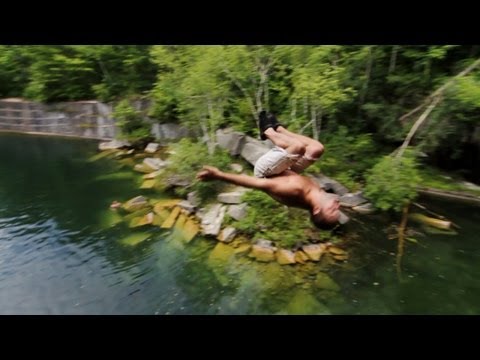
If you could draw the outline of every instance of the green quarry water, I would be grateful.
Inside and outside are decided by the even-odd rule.
[[[355,239],[349,241],[349,262],[327,266],[323,262],[298,266],[281,266],[275,263],[255,263],[243,254],[234,254],[231,247],[218,248],[213,252],[216,241],[198,237],[186,246],[172,237],[170,231],[154,227],[137,230],[130,229],[116,218],[109,206],[113,200],[123,201],[141,194],[138,175],[110,160],[87,161],[96,152],[97,142],[62,138],[7,134],[0,134],[0,314],[345,314],[480,314],[480,248],[479,244],[480,216],[479,207],[447,202],[427,202],[430,208],[448,217],[459,225],[458,235],[414,235],[418,243],[407,242],[403,263],[403,282],[398,281],[395,266],[396,241],[387,239],[388,221],[381,215],[359,216],[349,231],[355,232]],[[125,239],[136,234],[145,240],[135,245],[125,244]]]

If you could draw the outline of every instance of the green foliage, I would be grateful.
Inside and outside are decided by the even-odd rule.
[[[336,46],[246,45],[192,46],[104,45],[8,46],[0,45],[0,97],[23,97],[46,102],[96,99],[107,102],[115,102],[137,94],[152,101],[148,115],[159,122],[176,122],[191,129],[197,135],[207,139],[211,152],[215,131],[220,127],[230,127],[257,137],[256,115],[260,109],[272,110],[291,131],[303,130],[304,135],[318,137],[327,144],[327,152],[321,162],[321,170],[337,177],[352,186],[362,181],[362,173],[373,164],[378,149],[361,143],[374,141],[383,148],[396,147],[405,137],[418,113],[402,123],[399,118],[419,105],[432,92],[468,66],[480,56],[480,45],[421,45],[348,45]],[[444,157],[448,160],[454,160],[464,156],[476,143],[475,131],[480,121],[480,78],[478,69],[455,83],[443,96],[442,102],[436,107],[416,134],[413,143],[434,158]],[[126,135],[135,138],[145,136],[145,128],[130,117],[124,125]],[[348,141],[341,141],[341,125],[348,129]]]
[[[191,186],[175,188],[178,196],[185,196],[188,192],[197,191],[199,198],[203,201],[215,198],[225,184],[218,181],[199,181],[195,179],[197,172],[205,165],[209,165],[214,166],[224,171],[228,171],[228,166],[231,162],[231,158],[226,151],[217,148],[213,154],[209,154],[207,146],[202,143],[192,141],[186,137],[177,143],[171,145],[171,150],[172,154],[169,158],[169,164],[161,176],[162,180],[166,185],[168,177],[176,177],[190,182]]]
[[[339,181],[350,189],[354,190],[358,187],[358,183],[362,181],[365,171],[369,169],[375,164],[380,154],[376,155],[377,149],[370,134],[353,134],[344,126],[340,126],[338,131],[325,136],[324,144],[325,146],[325,152],[320,161],[317,162],[307,169],[308,172],[313,173],[321,172],[329,176],[333,176]]]
[[[365,196],[371,200],[378,209],[385,210],[392,210],[400,212],[403,206],[415,198],[417,194],[417,187],[420,181],[420,177],[418,173],[416,160],[413,152],[406,151],[404,155],[399,159],[389,156],[384,156],[372,169],[367,177],[367,184],[365,188]]]
[[[304,210],[286,207],[280,204],[264,193],[260,191],[249,191],[244,195],[243,200],[249,205],[246,217],[234,225],[241,231],[255,239],[262,238],[271,240],[283,247],[290,248],[298,242],[308,240],[307,231],[313,227],[310,223],[308,212]]]
[[[30,53],[35,59],[29,69],[29,82],[24,91],[26,97],[41,101],[57,101],[80,100],[87,100],[95,97],[91,89],[91,85],[95,80],[95,74],[92,62],[87,59],[78,56],[73,48],[66,46],[30,46]]]
[[[113,116],[115,120],[121,131],[121,137],[126,139],[129,141],[134,141],[150,136],[150,125],[144,120],[141,112],[136,110],[130,103],[128,99],[124,99],[117,104],[114,109]]]

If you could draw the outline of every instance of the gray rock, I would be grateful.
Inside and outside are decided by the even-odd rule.
[[[276,254],[277,260],[277,262],[281,265],[295,264],[296,263],[295,256],[294,252],[284,249],[279,249]]]
[[[348,193],[344,195],[340,196],[339,201],[340,199],[340,205],[343,206],[348,207],[352,207],[360,205],[368,202],[368,200],[364,198],[361,194],[361,192],[357,192],[359,193]]]
[[[228,204],[238,204],[243,203],[241,199],[244,194],[244,192],[240,191],[234,191],[236,192],[220,193],[217,197],[217,201]]]
[[[155,143],[149,143],[145,149],[144,151],[147,153],[154,153],[159,150],[160,145],[161,144]]]
[[[251,164],[255,165],[256,161],[263,155],[270,150],[271,146],[268,143],[257,140],[250,137],[246,137],[246,142],[241,152],[241,156]]]
[[[352,210],[361,214],[371,214],[375,212],[375,210],[374,206],[370,203],[366,203],[358,206],[354,206],[352,209]]]
[[[252,245],[252,250],[249,256],[254,258],[258,261],[265,262],[275,261],[275,249],[273,248],[265,247],[257,245]]]
[[[161,168],[165,167],[167,164],[166,162],[158,158],[145,158],[143,161],[143,163],[154,170],[158,170]]]
[[[187,199],[189,203],[196,207],[198,207],[200,204],[200,199],[199,199],[196,191],[194,191],[187,194]]]
[[[218,238],[218,240],[226,243],[230,243],[233,240],[237,233],[237,231],[235,228],[231,227],[226,227],[228,228],[223,229]]]
[[[114,140],[107,142],[101,142],[99,145],[99,150],[104,151],[102,150],[118,149],[123,147],[127,147],[131,145],[129,142],[115,139],[116,140]]]
[[[318,174],[313,177],[313,178],[324,190],[328,191],[332,191],[336,194],[341,196],[346,194],[349,192],[348,189],[337,181],[330,178],[322,174]]]
[[[259,239],[258,241],[257,239],[256,245],[264,247],[273,247],[273,245],[272,241],[264,239]]]
[[[239,132],[232,131],[231,129],[227,129],[223,130],[220,129],[216,131],[216,137],[217,143],[220,147],[229,151],[230,155],[235,156],[240,154],[245,143],[246,137],[243,133]]]
[[[243,170],[243,166],[239,164],[235,163],[231,163],[233,164],[229,164],[231,165],[229,166],[231,170],[237,173],[241,173]]]
[[[308,245],[303,245],[302,249],[312,261],[319,261],[322,256],[325,252],[327,247],[325,244],[310,244]]]
[[[166,182],[168,185],[169,186],[176,186],[185,187],[191,184],[190,183],[188,180],[187,180],[175,175],[174,175],[167,178]]]
[[[177,206],[181,206],[180,207],[188,212],[188,214],[191,214],[195,212],[195,206],[192,204],[187,200],[183,200],[177,204],[179,205]]]
[[[226,210],[226,206],[221,204],[213,204],[208,210],[202,217],[201,225],[204,234],[207,235],[217,236],[219,234]]]
[[[143,196],[138,196],[134,198],[133,198],[126,202],[123,206],[124,209],[129,212],[133,212],[142,208],[148,206],[148,199]]]
[[[247,214],[247,206],[246,202],[238,205],[230,205],[228,209],[228,215],[232,217],[234,219],[238,221],[242,220]]]

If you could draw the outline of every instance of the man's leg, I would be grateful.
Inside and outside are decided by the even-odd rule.
[[[272,141],[275,145],[284,149],[290,154],[295,155],[304,155],[306,151],[306,144],[300,140],[277,131],[272,128],[268,128],[265,132],[266,137]]]
[[[306,158],[318,160],[322,155],[324,151],[324,146],[319,142],[311,138],[288,131],[288,130],[281,125],[277,127],[276,132],[281,135],[286,136],[290,138],[300,142],[304,145],[305,149],[304,155]]]

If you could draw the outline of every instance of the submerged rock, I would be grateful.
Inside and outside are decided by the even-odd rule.
[[[305,264],[310,258],[302,251],[296,251],[295,254],[295,258],[296,262],[303,264]]]
[[[143,196],[138,196],[129,200],[123,205],[123,209],[129,212],[133,212],[149,205],[148,202],[147,198]]]
[[[174,225],[177,218],[180,213],[180,209],[181,210],[179,207],[175,207],[172,211],[167,219],[162,223],[161,227],[164,228],[170,228]]]
[[[297,291],[289,303],[286,307],[286,312],[291,315],[327,315],[331,314],[330,310],[323,304],[318,301],[308,292],[302,289],[302,290]]]
[[[146,180],[153,179],[160,175],[163,171],[163,169],[159,169],[159,170],[149,173],[143,176],[144,179]]]
[[[328,274],[322,272],[318,272],[320,273],[317,273],[316,278],[314,284],[317,288],[325,290],[335,291],[336,292],[340,291],[340,287],[339,286]]]
[[[156,184],[156,180],[154,179],[150,179],[148,180],[144,180],[141,185],[140,188],[141,189],[150,189],[154,188],[155,184]]]
[[[134,246],[146,240],[151,237],[151,234],[147,233],[136,233],[128,236],[120,240],[120,243],[130,246]]]
[[[270,247],[266,247],[256,244],[252,246],[252,250],[249,256],[254,258],[258,261],[265,262],[275,261],[275,251],[274,249]]]
[[[209,264],[214,266],[221,265],[225,265],[225,263],[229,262],[232,257],[233,257],[235,253],[234,248],[223,243],[218,242],[215,247],[209,256],[208,261]]]
[[[281,249],[277,251],[276,255],[277,259],[277,262],[281,265],[295,264],[296,263],[295,259],[295,255],[292,251],[284,249]]]
[[[309,244],[311,245],[306,245],[302,246],[302,249],[309,258],[310,259],[314,261],[320,261],[321,256],[326,252],[327,246],[324,244]]]

